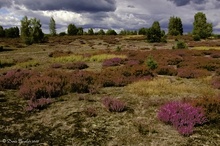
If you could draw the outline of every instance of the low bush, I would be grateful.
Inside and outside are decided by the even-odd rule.
[[[207,122],[207,119],[204,114],[202,109],[198,107],[194,107],[190,104],[189,103],[185,103],[174,101],[175,102],[170,102],[166,104],[161,107],[158,113],[158,119],[166,123],[171,124],[177,129],[180,134],[187,136],[191,135],[193,132],[193,130],[194,126],[199,125],[201,125]]]
[[[26,107],[26,111],[29,111],[27,112],[32,111],[41,110],[45,108],[50,104],[52,103],[52,99],[48,98],[39,98],[41,99],[29,100],[28,102],[28,106]]]
[[[216,76],[215,78],[214,76],[211,82],[211,83],[213,87],[213,88],[220,89],[220,76]]]
[[[19,92],[18,91],[19,96],[24,98],[33,100],[43,98],[51,98],[60,96],[66,93],[67,91],[67,78],[64,74],[64,73],[52,71],[50,71],[44,74],[35,75],[28,79],[26,79],[20,87]]]
[[[147,59],[146,63],[149,69],[153,70],[157,68],[158,67],[158,63],[156,62],[152,56],[149,56]]]
[[[94,89],[93,87],[95,84],[95,83],[97,76],[96,74],[91,72],[85,71],[79,71],[72,73],[70,76],[70,90],[71,92],[84,93],[88,93]]]
[[[156,69],[156,73],[160,75],[164,75],[175,76],[177,75],[177,70],[173,68],[175,67],[164,66],[163,67],[159,67]]]
[[[194,35],[193,38],[194,41],[200,41],[201,39],[199,35]]]
[[[126,66],[128,65],[120,67],[112,68],[107,68],[102,70],[100,74],[98,79],[98,83],[102,85],[104,87],[108,87],[115,86],[119,87],[124,86],[140,79],[149,79],[153,77],[154,76],[152,72],[145,66],[139,66],[141,65],[135,66]]]
[[[0,80],[0,84],[1,88],[6,89],[18,89],[21,84],[23,83],[24,79],[29,78],[31,76],[32,72],[30,70],[18,69],[14,69],[16,70],[11,70],[7,72],[3,75],[1,76]]]
[[[88,68],[89,67],[86,63],[82,62],[76,62],[74,63],[67,63],[64,68],[71,69],[75,70],[73,69],[79,69],[79,70]]]
[[[123,63],[123,59],[119,58],[110,58],[112,59],[108,59],[104,60],[103,65],[102,63],[103,67],[115,66],[118,66]]]
[[[177,76],[183,78],[189,78],[187,79],[192,78],[196,78],[203,77],[211,75],[208,71],[200,69],[196,69],[188,67],[183,67],[185,68],[181,68],[177,69],[178,73]]]
[[[106,108],[108,110],[111,112],[122,112],[126,109],[126,105],[123,101],[109,97],[105,97],[102,99],[102,103]]]
[[[194,106],[199,107],[201,107],[204,111],[207,118],[209,122],[214,124],[215,123],[219,123],[220,121],[220,97],[216,96],[209,97],[205,96],[203,97],[192,99],[188,99],[188,101],[186,102],[188,102]]]
[[[125,63],[127,66],[133,66],[141,64],[140,63],[140,61],[132,59],[130,60],[126,60]]]
[[[179,41],[175,44],[177,45],[173,48],[176,49],[184,49],[188,48],[185,42],[181,41]]]
[[[183,58],[179,56],[175,56],[177,57],[173,57],[167,60],[168,65],[177,65],[184,60],[183,59]]]
[[[63,65],[58,63],[53,63],[55,64],[51,64],[51,68],[62,68]]]
[[[65,51],[67,52],[57,50],[55,51],[54,51],[48,54],[50,55],[47,56],[52,57],[56,57],[67,56],[73,53],[70,51]]]

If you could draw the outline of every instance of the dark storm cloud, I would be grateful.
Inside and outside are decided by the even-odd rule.
[[[0,8],[5,7],[9,7],[11,5],[11,1],[7,0],[0,0]]]
[[[27,8],[33,10],[66,10],[76,12],[102,12],[115,11],[116,9],[116,1],[114,0],[20,0],[14,2],[19,5],[23,5]]]
[[[171,1],[177,6],[183,6],[189,4],[190,4],[190,2],[197,4],[202,4],[208,1],[206,0],[169,0],[167,1]],[[220,0],[216,0],[218,1]]]

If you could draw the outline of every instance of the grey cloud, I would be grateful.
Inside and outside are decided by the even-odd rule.
[[[4,7],[8,7],[13,3],[11,1],[7,0],[0,0],[0,8]]]
[[[191,3],[189,2],[196,4],[203,4],[207,2],[207,0],[167,0],[172,2],[177,6],[183,6],[189,4]],[[216,0],[218,1],[220,0]]]
[[[115,11],[116,9],[116,1],[114,0],[33,0],[20,0],[14,2],[19,5],[23,5],[27,8],[33,10],[66,10],[76,12],[102,12]]]

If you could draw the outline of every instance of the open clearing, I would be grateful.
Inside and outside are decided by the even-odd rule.
[[[201,145],[214,146],[220,144],[220,121],[213,123],[208,123],[202,126],[196,126],[192,135],[188,136],[181,136],[175,128],[158,120],[157,115],[161,105],[169,101],[173,101],[187,99],[193,99],[203,97],[218,97],[220,94],[220,89],[212,87],[212,79],[219,76],[220,70],[220,40],[208,40],[199,42],[195,42],[183,37],[189,47],[188,49],[172,50],[172,48],[176,43],[174,38],[169,39],[167,43],[148,43],[143,36],[64,36],[62,37],[50,37],[48,43],[25,46],[21,43],[19,39],[4,39],[0,41],[0,46],[3,46],[5,50],[0,53],[1,66],[0,71],[0,78],[3,78],[7,71],[17,69],[25,69],[40,73],[42,78],[44,72],[61,72],[61,74],[71,74],[79,71],[91,72],[99,76],[94,78],[101,81],[93,83],[94,87],[86,93],[68,92],[52,99],[54,101],[42,110],[26,111],[27,104],[27,100],[19,96],[20,87],[17,89],[2,89],[0,96],[0,145],[8,145],[13,144],[18,145],[19,140],[30,141],[23,145],[104,145],[112,146],[133,145],[144,146],[148,145],[159,146],[179,145],[177,146]],[[110,97],[121,100],[126,103],[126,109],[122,112],[109,112],[102,103],[103,97]],[[145,62],[149,56],[153,56],[154,60],[158,63],[158,68],[154,70],[149,70]],[[104,60],[115,58],[124,60],[118,64],[109,67],[103,65]],[[69,63],[82,62],[88,64],[87,68],[77,70]],[[169,68],[165,71],[164,72],[164,68]]]

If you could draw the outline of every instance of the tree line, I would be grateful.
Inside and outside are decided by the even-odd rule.
[[[183,35],[183,27],[182,23],[181,18],[172,16],[171,18],[170,16],[168,27],[168,31],[167,35],[166,35],[164,30],[161,30],[160,23],[157,21],[153,22],[152,26],[148,28],[141,28],[138,30],[130,31],[132,30],[122,30],[117,34],[116,30],[110,29],[105,32],[102,28],[98,32],[94,32],[93,28],[88,29],[86,33],[82,27],[77,27],[73,24],[69,24],[67,28],[67,35],[65,31],[58,34],[57,35],[56,28],[56,23],[52,16],[50,20],[49,27],[50,35],[52,36],[61,35],[59,36],[68,35],[122,35],[146,35],[148,41],[151,42],[165,42],[166,40],[166,36],[168,35],[175,36],[179,35]],[[2,25],[1,27],[0,25],[0,37],[4,37],[11,38],[21,37],[24,43],[29,44],[35,43],[39,43],[45,41],[45,35],[42,30],[41,27],[42,26],[39,20],[35,18],[29,19],[26,15],[21,21],[20,35],[19,33],[19,29],[18,27],[14,27],[6,29],[3,29]],[[211,36],[212,34],[213,28],[212,24],[207,22],[206,16],[203,12],[199,12],[194,15],[193,30],[192,32],[193,36],[196,40],[205,39]]]

